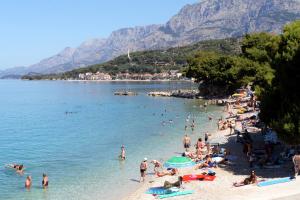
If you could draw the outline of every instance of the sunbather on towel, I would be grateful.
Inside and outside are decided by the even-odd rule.
[[[198,164],[196,167],[196,169],[198,169],[206,167],[212,168],[213,167],[217,167],[217,163],[213,161],[210,155],[207,155],[206,157],[206,161],[203,163]]]
[[[257,177],[255,171],[251,171],[251,173],[249,177],[244,179],[244,181],[240,182],[235,182],[233,185],[236,187],[238,187],[251,184],[255,184],[259,181],[257,181]]]
[[[156,172],[156,174],[158,177],[162,177],[167,175],[172,176],[176,175],[177,173],[178,175],[178,169],[174,168],[172,168],[172,169],[165,172]]]
[[[168,181],[166,181],[164,182],[164,186],[162,186],[166,189],[168,189],[174,187],[181,188],[183,179],[180,175],[178,178],[178,181],[174,182],[176,183],[172,183]]]

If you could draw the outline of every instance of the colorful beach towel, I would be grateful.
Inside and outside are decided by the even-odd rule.
[[[190,181],[194,181],[198,180],[205,181],[212,181],[217,177],[215,176],[206,175],[200,174],[191,174],[187,175],[184,175],[183,177],[183,181],[187,182]]]

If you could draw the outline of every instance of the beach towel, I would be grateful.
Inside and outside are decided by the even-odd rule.
[[[275,179],[271,180],[263,181],[257,184],[259,187],[269,186],[271,185],[283,183],[289,182],[293,180],[291,177],[287,177],[283,178]]]
[[[219,163],[225,159],[222,157],[213,157],[212,160],[214,162]]]
[[[208,175],[198,174],[188,174],[190,175],[185,175],[183,176],[183,180],[184,182],[193,181],[199,180],[202,181],[212,181],[217,177],[215,176]]]
[[[195,192],[191,190],[185,190],[187,191],[182,191],[176,192],[169,194],[159,195],[158,198],[161,199],[168,198],[172,197],[185,195],[192,194]]]

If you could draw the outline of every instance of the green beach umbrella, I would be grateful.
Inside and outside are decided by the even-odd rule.
[[[194,163],[190,158],[184,157],[173,157],[169,159],[164,165],[164,167],[169,168],[181,168],[193,166],[195,165],[195,161]]]

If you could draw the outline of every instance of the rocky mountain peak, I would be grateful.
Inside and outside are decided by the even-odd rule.
[[[119,55],[127,53],[128,49],[132,51],[137,51],[155,49],[160,49],[191,44],[199,41],[211,39],[219,39],[231,37],[239,37],[247,33],[264,31],[279,33],[284,25],[289,22],[300,18],[300,0],[203,0],[197,3],[185,6],[165,24],[161,25],[152,25],[141,27],[123,28],[112,32],[108,38],[104,39],[94,39],[83,42],[78,48],[66,48],[61,52],[34,65],[28,67],[24,72],[56,73],[76,68],[107,61]],[[22,73],[18,70],[18,74]]]

